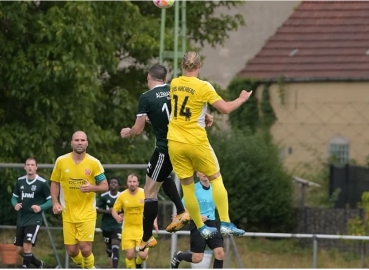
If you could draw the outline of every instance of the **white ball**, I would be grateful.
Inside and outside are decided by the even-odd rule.
[[[172,6],[173,6],[173,5],[175,1],[176,0],[153,0],[154,3],[157,7],[162,8],[168,8]]]

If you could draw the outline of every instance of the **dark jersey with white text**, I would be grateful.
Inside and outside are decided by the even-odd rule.
[[[147,115],[150,120],[152,126],[155,134],[156,140],[156,148],[160,151],[164,153],[168,153],[168,143],[167,138],[169,118],[170,116],[171,110],[170,95],[169,97],[170,86],[166,84],[162,84],[164,85],[159,85],[144,93],[140,96],[139,101],[137,116]]]
[[[17,198],[17,203],[22,203],[22,207],[18,212],[17,222],[17,226],[42,225],[42,211],[35,213],[30,206],[35,205],[40,205],[44,204],[47,200],[51,199],[50,190],[49,186],[46,180],[38,175],[36,175],[36,179],[30,180],[25,176],[19,177],[14,187],[13,196]]]
[[[107,213],[103,213],[102,215],[101,230],[103,231],[107,231],[112,232],[116,230],[121,230],[122,226],[122,224],[120,224],[114,219],[112,215]],[[101,195],[97,203],[97,208],[106,210],[113,209],[114,204],[116,200],[120,193],[119,191],[115,196],[111,195],[110,191],[109,191],[102,194]]]

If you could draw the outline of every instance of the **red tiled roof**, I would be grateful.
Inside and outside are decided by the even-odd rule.
[[[266,43],[253,59],[247,63],[246,67],[238,73],[238,77],[253,77],[259,79],[275,79],[282,75],[291,80],[305,79],[312,80],[337,80],[348,79],[352,80],[369,79],[369,2],[349,1],[350,2],[332,1],[327,2],[303,1],[288,19]]]

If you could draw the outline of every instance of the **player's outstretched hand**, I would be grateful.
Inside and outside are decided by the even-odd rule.
[[[130,132],[131,128],[123,128],[120,133],[122,138],[129,138],[130,136]]]
[[[32,205],[31,208],[35,213],[37,213],[41,211],[41,207],[38,205]]]
[[[239,98],[245,102],[248,100],[251,95],[253,91],[252,90],[249,92],[245,91],[247,90],[242,90],[240,94]]]
[[[17,203],[14,207],[15,210],[18,211],[22,208],[22,203]]]
[[[53,212],[54,214],[58,214],[62,212],[62,207],[59,203],[55,203],[54,205],[53,203]]]

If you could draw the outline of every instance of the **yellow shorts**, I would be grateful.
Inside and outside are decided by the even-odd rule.
[[[133,249],[140,244],[141,240],[142,239],[134,239],[136,240],[131,239],[125,240],[123,238],[122,242],[121,240],[122,250],[126,250]]]
[[[208,177],[220,171],[218,160],[210,144],[196,145],[186,144],[174,141],[169,140],[168,142],[169,154],[172,165],[175,172],[181,180],[182,179],[187,178],[193,176],[195,171],[199,171]]]
[[[90,242],[94,241],[95,228],[96,224],[96,220],[92,220],[83,222],[78,223],[66,222],[63,221],[63,228],[64,244],[67,245],[73,245],[78,243],[79,242]]]

